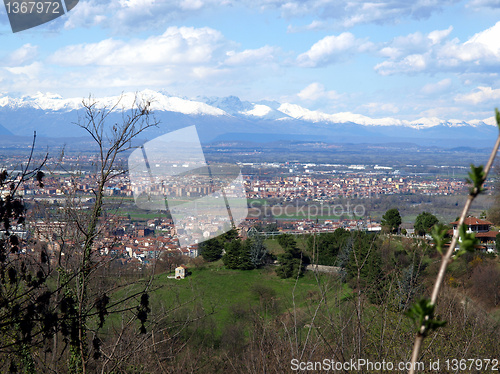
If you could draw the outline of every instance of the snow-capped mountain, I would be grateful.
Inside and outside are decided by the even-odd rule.
[[[215,115],[222,115],[227,114],[222,110],[201,102],[184,99],[176,97],[167,96],[151,90],[145,90],[137,94],[133,93],[124,93],[123,95],[117,96],[98,98],[74,98],[64,99],[60,95],[48,93],[46,94],[39,93],[33,96],[24,96],[20,98],[0,97],[0,107],[13,109],[22,108],[29,108],[38,109],[46,111],[69,111],[81,109],[83,100],[96,100],[100,107],[111,107],[117,104],[117,110],[130,108],[136,99],[150,101],[153,110],[178,112],[180,113],[194,115],[200,114]]]
[[[111,120],[119,121],[123,110],[131,107],[136,99],[150,102],[156,118],[160,121],[160,128],[148,132],[147,136],[152,136],[196,123],[202,141],[229,140],[271,141],[280,139],[295,140],[321,140],[335,142],[375,142],[410,141],[437,145],[446,142],[471,145],[471,142],[487,146],[496,136],[497,131],[493,117],[466,122],[454,119],[444,120],[437,118],[422,118],[411,121],[388,117],[384,118],[374,118],[349,112],[336,113],[330,114],[305,108],[295,104],[270,101],[250,102],[241,100],[234,96],[221,98],[215,97],[199,97],[195,99],[182,98],[151,90],[145,90],[138,93],[125,93],[120,96],[93,98],[99,107],[116,107]],[[9,135],[28,136],[35,131],[42,136],[48,137],[83,136],[85,132],[73,123],[82,119],[82,98],[64,98],[56,94],[48,93],[16,98],[0,95],[0,127],[0,134]]]

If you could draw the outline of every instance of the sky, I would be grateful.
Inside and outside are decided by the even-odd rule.
[[[444,120],[488,119],[500,102],[500,0],[375,0],[371,2],[326,0],[80,0],[77,6],[65,15],[45,24],[13,34],[4,7],[0,5],[0,96],[20,97],[24,95],[55,94],[65,97],[112,96],[125,92],[149,89],[184,98],[237,96],[247,101],[275,100],[329,113],[349,112],[376,118],[390,117],[405,120],[434,117]]]

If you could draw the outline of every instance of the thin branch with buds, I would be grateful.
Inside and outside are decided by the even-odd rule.
[[[446,252],[442,256],[441,265],[435,282],[430,300],[423,300],[421,303],[420,326],[415,341],[411,358],[411,367],[408,374],[415,373],[416,362],[419,358],[422,344],[424,339],[431,330],[436,328],[442,326],[442,322],[434,321],[432,319],[435,307],[444,278],[447,267],[451,262],[454,251],[459,239],[459,231],[462,241],[461,247],[468,247],[473,249],[475,241],[473,235],[466,233],[463,227],[464,221],[471,205],[475,198],[484,190],[483,185],[494,162],[500,143],[500,131],[485,168],[471,166],[470,178],[469,182],[473,183],[458,222],[458,230],[455,230],[450,244]],[[436,242],[436,247],[440,253],[443,245],[444,231],[438,233],[439,228],[433,232],[433,236]],[[500,130],[500,112],[496,108],[495,115],[497,124]],[[463,254],[467,248],[462,248],[455,256]]]

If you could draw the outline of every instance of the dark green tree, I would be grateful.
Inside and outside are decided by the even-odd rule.
[[[322,265],[333,266],[337,265],[337,256],[339,251],[350,236],[350,231],[340,228],[331,233],[325,233],[308,237],[307,247],[309,254],[313,255],[313,261],[318,264]]]
[[[398,229],[402,222],[401,216],[397,208],[393,208],[388,210],[387,210],[385,214],[382,216],[381,225],[385,228],[390,232],[393,233],[397,233]]]
[[[296,242],[292,235],[288,234],[283,234],[278,237],[278,242],[286,252],[278,257],[279,265],[275,272],[282,278],[297,277],[303,275],[306,266],[309,262],[309,258],[303,255],[298,247]]]
[[[425,212],[425,211],[420,214],[417,217],[415,221],[414,227],[415,231],[418,235],[422,236],[430,232],[432,228],[435,224],[439,223],[439,221],[435,216],[428,212]]]
[[[202,257],[207,261],[212,262],[217,260],[221,258],[225,247],[226,243],[230,243],[238,238],[238,232],[234,229],[232,229],[227,232],[214,238],[205,241],[199,244],[199,252]]]
[[[302,275],[304,271],[304,265],[301,258],[294,257],[290,251],[286,251],[286,252],[278,257],[279,264],[280,264],[276,270],[277,275],[281,278],[288,278],[292,277],[295,278]]]
[[[496,248],[497,252],[500,252],[500,233],[496,235],[495,244],[496,244]]]
[[[205,241],[199,244],[199,251],[201,256],[207,261],[212,262],[217,260],[221,258],[224,247],[224,243],[217,237]]]
[[[218,237],[223,243],[227,243],[232,241],[238,238],[238,231],[234,228],[230,230],[223,234]]]
[[[298,252],[297,244],[292,234],[282,234],[277,237],[277,240],[280,245],[284,250],[290,249],[297,250]]]
[[[249,270],[255,268],[251,260],[250,251],[250,240],[242,241],[241,239],[237,239],[230,242],[226,243],[225,248],[225,253],[222,259],[225,266],[230,269]]]

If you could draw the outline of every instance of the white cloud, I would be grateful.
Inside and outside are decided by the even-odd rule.
[[[31,45],[29,42],[11,53],[1,62],[1,65],[8,66],[18,66],[33,62],[33,60],[37,57],[38,53],[38,47]]]
[[[204,5],[203,1],[199,0],[182,0],[180,3],[180,5],[181,9],[188,10],[196,10],[201,9]]]
[[[107,14],[114,14],[115,9],[111,9],[111,5],[108,3],[100,3],[96,1],[82,1],[80,0],[77,6],[68,13],[64,26],[67,29],[73,29],[79,27],[89,27],[98,25],[109,26],[109,20]]]
[[[500,89],[493,89],[490,87],[486,87],[480,86],[475,90],[467,94],[458,95],[455,97],[455,101],[474,105],[485,102],[496,100],[500,100]]]
[[[427,95],[439,93],[444,91],[450,87],[452,82],[451,83],[451,79],[447,78],[440,81],[436,83],[430,83],[425,85],[421,90],[422,93]]]
[[[445,30],[437,30],[425,35],[419,33],[411,34],[405,37],[397,37],[380,49],[380,55],[389,58],[375,66],[375,70],[382,75],[387,75],[399,73],[412,74],[423,72],[435,73],[442,71],[457,71],[461,73],[478,73],[496,71],[500,62],[500,22],[482,32],[476,34],[464,43],[455,38],[451,40],[448,38],[452,31],[451,27]]]
[[[38,87],[37,90],[55,90],[62,94],[81,95],[81,92],[93,93],[114,94],[118,91],[137,90],[148,88],[161,90],[167,88],[171,92],[178,92],[182,95],[226,95],[228,88],[244,84],[249,91],[261,81],[269,85],[269,79],[277,79],[282,73],[279,59],[283,53],[280,48],[266,45],[260,48],[246,50],[238,48],[238,44],[226,38],[220,31],[205,27],[201,28],[187,27],[168,27],[163,33],[141,38],[109,38],[93,43],[84,43],[64,46],[44,58],[37,57],[41,65],[28,65],[30,56],[35,56],[36,48],[28,44],[15,53],[16,61],[27,60],[25,64],[4,65],[8,55],[0,63],[0,77],[3,89],[14,92],[24,91],[26,87]]]
[[[140,30],[152,30],[159,27],[163,28],[173,21],[178,21],[192,16],[194,12],[198,12],[208,9],[217,9],[233,7],[237,4],[258,10],[276,9],[280,11],[283,18],[290,19],[312,16],[316,19],[306,28],[312,29],[338,27],[349,28],[359,24],[371,24],[397,23],[402,19],[409,18],[418,20],[427,18],[459,0],[381,0],[369,2],[358,0],[352,0],[344,2],[320,0],[246,0],[239,2],[232,0],[174,0],[170,1],[140,0],[121,0],[117,1],[99,0],[80,0],[79,4],[70,12],[64,25],[66,28],[89,27],[96,25],[112,29],[117,33],[130,33]]]
[[[300,54],[297,58],[298,65],[302,67],[315,67],[327,65],[346,58],[355,53],[369,51],[373,46],[373,44],[363,39],[358,39],[354,37],[354,35],[348,32],[344,32],[337,36],[333,35],[325,37],[314,44],[307,52]]]
[[[495,9],[496,8],[500,8],[500,0],[471,0],[467,5],[468,7],[473,8],[491,8]]]
[[[449,28],[445,30],[437,30],[433,31],[428,34],[428,38],[432,41],[432,44],[437,44],[448,37],[454,28],[450,25]]]
[[[225,64],[233,66],[239,65],[262,64],[273,62],[276,58],[279,53],[279,51],[276,47],[266,46],[256,49],[248,49],[241,52],[229,51],[227,53],[227,58]]]
[[[437,32],[435,31],[427,35],[425,35],[420,32],[413,33],[405,36],[401,36],[395,37],[392,41],[381,48],[380,53],[383,57],[388,57],[391,59],[396,59],[403,56],[413,55],[423,53],[428,50],[433,43],[433,39],[429,36],[432,34]]]
[[[327,22],[318,20],[313,20],[310,24],[303,26],[297,26],[289,25],[287,28],[287,32],[292,33],[307,31],[313,31],[331,28],[331,24]]]
[[[52,63],[67,66],[83,66],[87,65],[104,66],[115,66],[174,65],[206,64],[212,60],[214,53],[227,43],[221,33],[211,28],[169,27],[161,36],[152,36],[146,39],[134,39],[128,42],[112,39],[106,39],[101,42],[69,46],[55,52],[49,59]]]
[[[500,56],[500,42],[499,44],[500,36],[500,22],[497,22],[494,26],[488,29],[483,31],[476,34],[467,41],[462,45],[466,48],[469,46],[479,46],[483,47],[489,51],[496,56]]]
[[[299,92],[297,95],[301,100],[310,101],[314,101],[322,99],[327,99],[331,100],[338,99],[342,96],[335,91],[326,91],[324,85],[320,83],[314,82],[316,83],[312,83]]]
[[[415,54],[409,55],[400,60],[396,62],[390,61],[386,61],[376,65],[375,70],[382,75],[388,75],[396,73],[405,73],[412,74],[424,71],[428,64],[426,55]]]
[[[24,76],[25,76],[30,79],[34,79],[38,77],[43,66],[44,65],[39,62],[34,62],[28,65],[13,67],[6,67],[5,70],[17,76],[19,75]]]
[[[146,30],[150,31],[159,28],[164,28],[173,21],[177,21],[193,15],[193,12],[198,12],[206,8],[215,8],[229,5],[229,0],[179,0],[169,1],[147,0],[121,0],[117,1],[99,0],[81,0],[78,4],[72,11],[68,13],[68,18],[64,25],[65,28],[90,27],[97,25],[103,27],[109,28],[120,34],[126,33],[129,34],[137,31]]]
[[[382,47],[384,48],[380,49],[379,54],[384,57],[389,57],[387,58],[395,59],[401,55],[401,51],[398,48],[394,47]]]
[[[396,23],[402,18],[425,19],[429,17],[434,13],[441,11],[445,7],[457,2],[460,0],[417,0],[413,1],[399,0],[381,0],[369,2],[361,0],[352,0],[344,2],[319,0],[246,0],[247,6],[258,6],[265,9],[270,8],[279,9],[285,18],[299,18],[305,15],[313,15],[322,20],[333,21],[336,25],[348,28],[360,24],[377,23],[375,24],[392,23]]]

